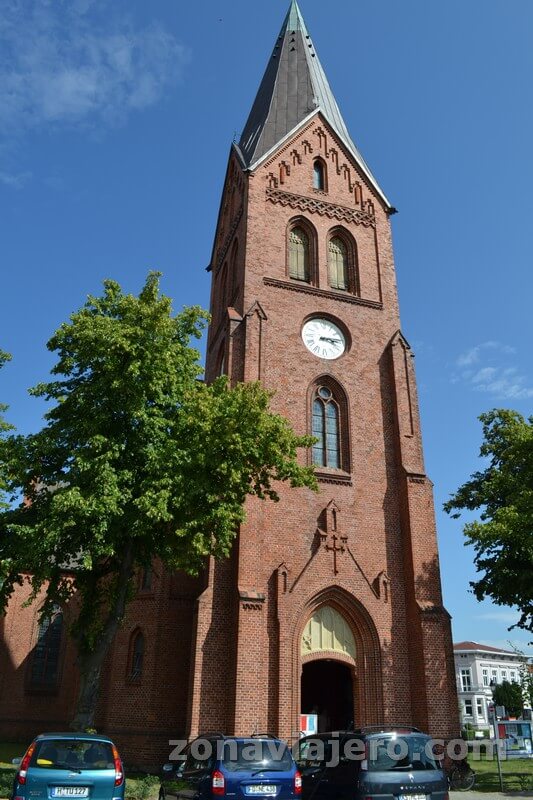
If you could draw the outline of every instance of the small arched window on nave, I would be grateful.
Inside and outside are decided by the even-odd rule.
[[[142,678],[145,645],[144,636],[141,631],[136,631],[133,635],[130,650],[130,665],[129,676],[130,680],[136,680],[138,681]]]
[[[31,689],[46,691],[54,690],[57,686],[59,675],[59,667],[63,629],[63,613],[59,606],[55,605],[49,615],[41,619],[38,626],[36,643],[32,655],[29,683]]]

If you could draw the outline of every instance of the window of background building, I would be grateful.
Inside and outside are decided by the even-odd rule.
[[[470,669],[461,669],[461,681],[462,691],[471,691],[471,674]]]
[[[473,714],[473,708],[472,701],[470,700],[465,700],[464,703],[464,710],[465,716],[472,716]]]
[[[487,668],[483,668],[482,671],[482,678],[483,686],[489,686],[490,682],[489,681],[489,673]]]
[[[476,702],[477,710],[477,714],[478,718],[483,719],[485,718],[484,709],[484,702],[482,698],[477,698]]]

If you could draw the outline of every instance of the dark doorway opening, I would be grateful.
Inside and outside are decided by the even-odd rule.
[[[344,730],[353,724],[354,716],[354,701],[353,671],[348,665],[327,659],[309,662],[303,666],[301,689],[301,714],[318,714],[318,732]]]

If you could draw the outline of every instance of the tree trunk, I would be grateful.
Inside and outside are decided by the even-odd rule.
[[[131,541],[126,547],[120,567],[118,578],[118,589],[104,625],[101,638],[92,652],[81,652],[78,658],[80,673],[80,680],[75,715],[70,726],[73,730],[84,731],[88,728],[93,728],[99,695],[101,673],[104,662],[117,631],[123,620],[127,599],[129,581],[132,575],[133,547]]]

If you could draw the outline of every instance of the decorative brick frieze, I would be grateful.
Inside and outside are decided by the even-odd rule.
[[[278,189],[267,187],[266,192],[266,197],[268,201],[295,209],[313,214],[314,213],[333,219],[350,223],[360,224],[366,227],[375,227],[375,216],[367,211],[356,208],[349,208],[331,203],[317,197],[312,197],[294,194]]]

